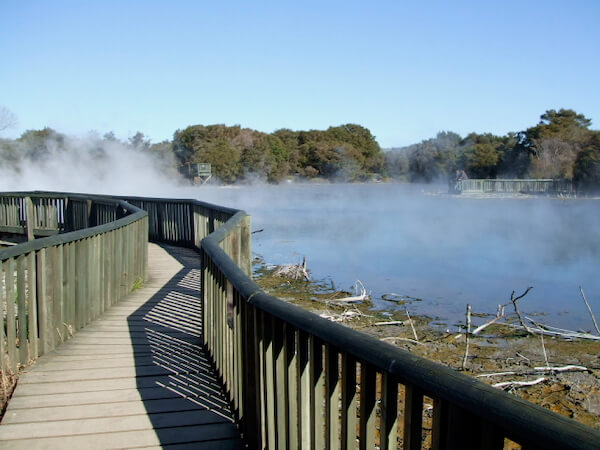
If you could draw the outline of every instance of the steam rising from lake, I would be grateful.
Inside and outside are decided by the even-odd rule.
[[[424,299],[407,304],[411,313],[422,313],[438,319],[443,326],[463,321],[466,304],[472,303],[474,311],[494,313],[497,304],[508,302],[512,289],[521,294],[528,285],[535,288],[520,302],[523,311],[548,313],[541,322],[569,328],[591,329],[592,325],[578,290],[579,285],[583,286],[596,313],[600,316],[600,226],[600,203],[596,200],[564,200],[545,198],[472,198],[428,193],[429,187],[393,184],[334,184],[330,185],[296,184],[276,186],[257,185],[233,187],[198,186],[183,188],[164,161],[142,150],[136,150],[117,142],[69,138],[61,147],[49,145],[50,153],[36,162],[22,161],[17,172],[4,161],[0,166],[0,190],[46,190],[168,197],[193,198],[243,209],[253,216],[253,229],[265,229],[253,237],[253,250],[272,264],[297,263],[305,256],[314,279],[333,279],[338,288],[348,289],[359,278],[372,293],[375,308],[395,308],[399,305],[381,299],[382,294],[393,293]]]
[[[156,195],[167,192],[174,192],[178,185],[175,173],[168,169],[168,161],[144,149],[136,149],[117,141],[107,141],[92,136],[85,138],[66,137],[60,141],[49,139],[45,141],[45,149],[39,151],[35,158],[21,155],[31,154],[33,150],[20,143],[13,151],[17,159],[15,171],[14,163],[7,160],[8,151],[4,150],[5,160],[0,162],[0,191],[35,190],[107,194]]]
[[[577,287],[582,285],[596,312],[600,316],[600,278],[598,274],[600,259],[600,204],[597,200],[537,198],[473,198],[430,193],[433,187],[395,184],[307,185],[238,188],[207,194],[215,200],[247,210],[253,217],[253,229],[265,229],[253,237],[253,249],[269,262],[278,264],[300,262],[305,255],[314,278],[333,278],[338,288],[349,289],[356,279],[360,279],[372,293],[375,308],[395,308],[399,305],[381,299],[382,294],[393,293],[424,299],[408,304],[409,311],[439,318],[443,326],[463,321],[467,302],[471,303],[475,312],[495,313],[497,304],[509,301],[512,290],[519,294],[529,286],[535,287],[521,302],[521,308],[530,313],[547,313],[540,321],[557,326],[591,329],[592,324]]]

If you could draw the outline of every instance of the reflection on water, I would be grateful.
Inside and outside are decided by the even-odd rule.
[[[305,256],[314,278],[332,278],[339,288],[349,288],[359,278],[372,293],[375,308],[394,308],[398,305],[380,298],[388,292],[424,299],[409,305],[409,311],[428,315],[450,324],[463,320],[466,303],[472,303],[474,311],[495,313],[497,303],[508,302],[512,289],[519,294],[528,286],[535,287],[522,302],[523,311],[547,313],[542,322],[564,327],[591,329],[592,325],[578,289],[582,285],[596,312],[600,315],[600,275],[598,271],[600,259],[600,204],[597,200],[536,198],[472,198],[432,193],[432,187],[394,184],[260,186],[220,189],[203,187],[200,198],[246,210],[252,215],[253,229],[265,229],[253,236],[253,250],[275,264],[298,262]]]

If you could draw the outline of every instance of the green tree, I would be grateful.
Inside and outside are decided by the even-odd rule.
[[[593,131],[582,150],[577,156],[574,166],[573,175],[573,179],[578,191],[593,193],[600,193],[600,131]]]
[[[425,140],[408,148],[408,157],[410,177],[411,181],[422,182],[429,182],[439,179],[446,180],[449,175],[453,175],[457,167],[459,145],[461,141],[461,137],[457,134],[452,132],[439,132],[435,138]]]
[[[102,138],[103,138],[103,140],[110,142],[117,142],[118,140],[114,132],[113,131],[109,131],[104,134]]]
[[[130,146],[140,149],[147,149],[150,147],[151,143],[150,139],[147,138],[142,132],[138,131],[133,135],[133,136],[128,139],[129,141]]]
[[[573,171],[575,162],[583,146],[589,138],[591,120],[582,115],[570,109],[560,109],[559,111],[553,110],[548,110],[540,117],[540,121],[536,126],[528,128],[523,135],[523,147],[529,150],[531,157],[529,176],[537,178],[573,178]]]
[[[465,138],[461,144],[460,166],[465,170],[470,177],[475,178],[495,178],[498,170],[498,165],[503,156],[502,147],[502,138],[488,133],[484,134],[471,133]]]
[[[27,130],[17,139],[23,149],[25,156],[33,160],[49,157],[54,149],[59,149],[63,147],[65,139],[64,135],[46,126],[44,129],[38,130]]]
[[[232,146],[230,142],[223,136],[212,141],[203,147],[202,150],[196,153],[192,162],[198,163],[203,162],[211,163],[214,175],[221,180],[227,182],[235,182],[241,174],[240,159],[241,155],[239,150]]]

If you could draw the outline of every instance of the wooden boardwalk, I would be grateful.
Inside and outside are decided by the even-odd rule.
[[[244,448],[216,375],[201,346],[201,313],[199,256],[187,249],[149,244],[149,282],[109,310],[101,318],[82,330],[56,350],[40,358],[21,378],[0,426],[0,448],[20,449],[55,448],[158,448],[233,449]]]

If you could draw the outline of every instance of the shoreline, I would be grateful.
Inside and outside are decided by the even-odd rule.
[[[468,353],[465,333],[458,333],[436,329],[431,323],[435,320],[428,317],[410,314],[408,310],[400,311],[372,310],[372,302],[344,303],[335,300],[353,294],[337,290],[326,280],[300,280],[276,275],[274,266],[267,265],[263,259],[255,258],[253,262],[253,278],[262,289],[272,295],[310,311],[322,317],[363,332],[417,355],[461,371],[482,381],[594,428],[600,428],[600,340],[567,339],[547,336],[529,335],[522,330],[496,323],[486,328],[485,334],[469,335]]]

